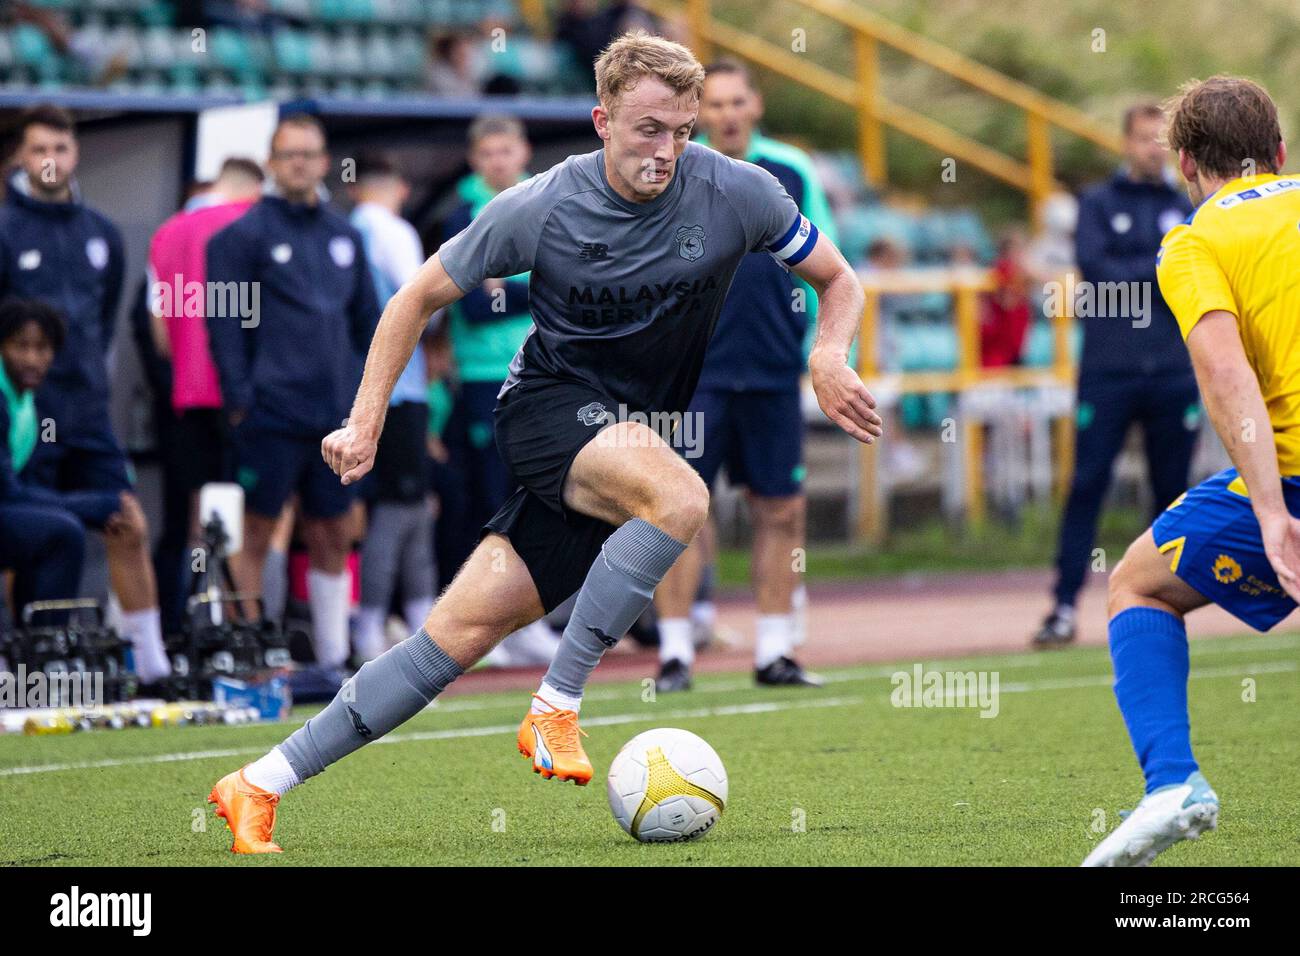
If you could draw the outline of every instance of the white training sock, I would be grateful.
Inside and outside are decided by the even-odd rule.
[[[142,683],[149,684],[170,676],[171,666],[163,645],[159,609],[155,607],[138,611],[122,613],[123,631],[132,645],[136,673]]]
[[[547,712],[552,709],[580,711],[581,701],[581,696],[575,697],[562,693],[543,680],[532,702],[531,713],[538,714]],[[548,707],[536,698],[540,698],[551,706]]]
[[[793,635],[791,615],[759,615],[757,622],[757,635],[755,651],[755,662],[758,669],[764,668],[782,656],[787,656],[791,653]]]
[[[808,596],[806,586],[800,584],[793,590],[791,598],[793,636],[792,641],[794,647],[802,646],[805,642],[807,637]]]
[[[308,577],[309,603],[312,622],[312,642],[318,665],[326,667],[339,667],[345,664],[350,654],[350,645],[348,631],[348,616],[351,580],[347,571],[334,575],[314,568],[309,570]]]
[[[716,612],[716,605],[710,600],[693,602],[690,612],[690,619],[692,627],[692,640],[695,647],[701,648],[709,644],[715,636]]]
[[[690,619],[696,626],[712,628],[716,620],[716,606],[713,601],[697,601],[692,604],[690,612]]]
[[[687,618],[663,618],[657,622],[660,640],[659,657],[662,664],[672,660],[678,660],[689,666],[693,664],[695,653],[691,620]]]
[[[408,599],[403,602],[403,617],[409,631],[413,632],[417,631],[423,627],[434,601],[432,595]]]
[[[387,650],[387,643],[384,631],[386,613],[381,608],[364,606],[358,609],[355,642],[358,655],[367,661],[372,660]]]
[[[245,779],[252,785],[281,795],[302,782],[283,753],[276,747],[269,751],[266,755],[250,764],[243,771]]]

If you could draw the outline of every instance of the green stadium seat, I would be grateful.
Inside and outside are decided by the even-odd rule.
[[[313,17],[312,0],[270,0],[269,7],[271,12],[278,15],[299,20],[309,20]]]
[[[273,33],[271,44],[274,62],[277,69],[289,75],[303,75],[309,72],[313,66],[311,45],[307,34],[294,29],[282,28]]]
[[[315,0],[313,14],[316,19],[328,24],[335,23],[347,19],[348,4],[346,0]]]
[[[148,2],[139,9],[138,16],[142,23],[152,26],[172,26],[175,21],[175,10],[172,4],[163,0],[153,0],[153,2]]]
[[[208,32],[208,52],[216,67],[237,75],[246,75],[255,71],[256,67],[252,49],[247,34],[234,28],[216,27]]]
[[[169,76],[171,92],[181,95],[196,95],[202,90],[199,72],[191,63],[179,63],[171,69]]]
[[[51,81],[58,83],[65,74],[62,59],[54,49],[47,35],[37,27],[31,24],[19,24],[13,29],[12,38],[14,59],[17,64],[26,68],[42,82]]]

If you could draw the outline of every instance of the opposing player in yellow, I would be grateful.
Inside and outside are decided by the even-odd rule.
[[[1216,76],[1202,82],[1190,81],[1166,107],[1169,139],[1197,210],[1165,236],[1157,260],[1157,280],[1186,340],[1207,412],[1235,467],[1215,475],[1178,498],[1128,550],[1109,581],[1109,643],[1115,670],[1115,693],[1146,781],[1146,795],[1136,808],[1084,861],[1085,866],[1145,865],[1173,844],[1216,828],[1220,803],[1192,755],[1187,700],[1189,664],[1184,614],[1212,602],[1263,632],[1293,611],[1300,596],[1300,384],[1300,178],[1278,174],[1287,159],[1274,103],[1260,86],[1243,78]]]

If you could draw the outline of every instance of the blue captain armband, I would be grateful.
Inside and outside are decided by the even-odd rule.
[[[818,229],[805,216],[799,215],[782,237],[766,248],[787,266],[792,267],[802,261],[813,250],[818,238]]]

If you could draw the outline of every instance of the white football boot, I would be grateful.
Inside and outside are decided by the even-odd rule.
[[[1190,774],[1185,782],[1162,787],[1147,795],[1116,829],[1109,834],[1087,857],[1081,865],[1085,867],[1118,867],[1147,866],[1162,852],[1181,840],[1198,838],[1201,834],[1217,827],[1219,804],[1216,794],[1200,771]]]

